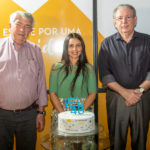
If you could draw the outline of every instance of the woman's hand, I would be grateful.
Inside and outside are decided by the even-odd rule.
[[[52,104],[59,113],[64,111],[63,107],[57,95],[55,95],[57,94],[53,92],[51,93],[50,94],[50,99]]]
[[[87,110],[93,103],[96,97],[96,92],[93,92],[89,94],[84,103],[84,110]]]

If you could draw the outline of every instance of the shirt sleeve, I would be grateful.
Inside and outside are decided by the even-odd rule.
[[[90,65],[88,65],[88,93],[96,92],[97,90],[96,81],[96,77],[93,67]]]
[[[115,82],[115,79],[111,71],[109,58],[108,51],[108,47],[105,40],[104,40],[101,45],[101,46],[98,58],[98,65],[99,73],[99,77],[103,84],[103,85],[107,85],[106,84],[111,82]]]
[[[48,104],[48,100],[46,86],[45,71],[43,60],[42,54],[40,49],[37,45],[36,48],[36,50],[37,54],[39,67],[38,72],[38,82],[37,80],[38,84],[38,90],[37,88],[38,92],[38,99],[36,103],[40,106],[46,106]]]
[[[49,82],[49,86],[50,94],[52,92],[57,93],[58,91],[58,80],[59,66],[58,68],[59,64],[60,63],[57,63],[53,65],[50,73]]]
[[[150,72],[148,72],[146,76],[145,80],[148,80],[149,82],[150,78]]]
[[[149,81],[150,79],[150,62],[149,60],[149,65],[147,74],[146,75],[145,80]],[[150,37],[148,35],[148,47],[150,47]],[[149,58],[150,56],[150,50],[148,54],[149,54]]]

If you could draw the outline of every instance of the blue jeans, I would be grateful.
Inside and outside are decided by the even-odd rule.
[[[16,137],[16,150],[35,150],[36,140],[36,114],[37,116],[36,110],[34,107],[33,109],[27,110],[20,112],[13,112],[1,109],[0,110],[0,150],[13,150],[14,136]]]

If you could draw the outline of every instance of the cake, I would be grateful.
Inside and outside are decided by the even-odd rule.
[[[78,113],[76,114],[72,113],[69,111],[64,111],[66,112],[62,112],[58,114],[58,131],[60,131],[66,133],[84,133],[93,131],[95,128],[95,117],[93,112],[90,112],[86,111],[82,114],[78,114]]]

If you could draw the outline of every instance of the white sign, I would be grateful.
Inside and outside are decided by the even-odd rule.
[[[33,13],[46,3],[48,0],[11,0],[13,1],[21,7],[28,12]]]

